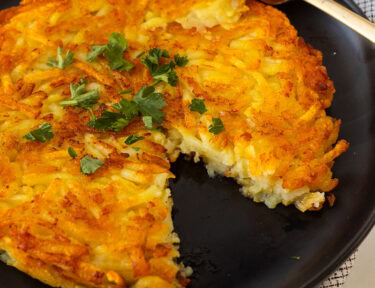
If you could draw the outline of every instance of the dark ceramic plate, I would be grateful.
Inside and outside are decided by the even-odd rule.
[[[325,64],[337,90],[332,107],[329,110],[329,114],[342,119],[340,138],[347,139],[351,144],[350,149],[335,162],[334,173],[341,181],[335,192],[337,200],[334,208],[325,208],[317,212],[300,213],[293,207],[278,207],[271,211],[261,204],[256,204],[246,199],[238,192],[239,186],[231,180],[223,178],[210,179],[202,164],[194,164],[180,159],[172,166],[177,178],[170,183],[175,203],[174,210],[174,221],[177,232],[182,240],[181,247],[182,259],[186,265],[192,266],[195,271],[190,288],[230,288],[234,287],[285,288],[312,287],[324,279],[349,256],[371,229],[375,221],[375,149],[375,46],[340,23],[307,4],[298,1],[279,6],[306,41],[323,52]],[[41,288],[46,286],[1,263],[0,268],[0,287],[25,288]],[[15,5],[19,2],[1,0],[0,9]],[[359,9],[348,0],[343,3],[360,14]],[[295,260],[292,256],[298,256],[301,260]]]

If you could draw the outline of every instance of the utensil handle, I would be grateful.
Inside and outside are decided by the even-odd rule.
[[[375,43],[375,24],[369,21],[348,9],[332,0],[303,0],[306,2],[316,7],[330,15],[346,25],[354,30],[369,40],[373,43]]]

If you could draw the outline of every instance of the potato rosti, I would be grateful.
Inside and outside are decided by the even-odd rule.
[[[322,55],[300,39],[285,15],[277,10],[254,1],[234,0],[187,1],[147,0],[143,1],[123,0],[24,0],[21,6],[2,11],[0,17],[0,236],[1,260],[52,286],[71,287],[185,287],[191,270],[177,263],[179,238],[173,231],[171,216],[172,201],[168,185],[170,163],[176,160],[180,152],[194,156],[195,161],[204,160],[210,175],[217,173],[236,179],[242,186],[242,194],[273,208],[279,203],[286,205],[293,204],[301,211],[320,209],[325,200],[325,193],[337,186],[338,180],[332,178],[333,160],[347,149],[348,145],[343,139],[336,144],[340,122],[326,115],[325,109],[330,106],[335,89],[322,64]]]

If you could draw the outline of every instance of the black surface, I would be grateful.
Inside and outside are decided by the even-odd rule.
[[[261,204],[256,204],[242,197],[238,191],[239,187],[233,181],[223,178],[210,179],[202,165],[180,159],[172,166],[177,178],[170,183],[175,203],[174,218],[176,229],[182,241],[181,246],[182,259],[186,265],[191,265],[195,271],[190,288],[266,287],[291,288],[314,287],[346,259],[369,231],[375,220],[375,167],[374,147],[375,119],[374,115],[375,105],[375,47],[366,40],[332,18],[302,2],[292,2],[278,7],[288,15],[291,22],[307,42],[323,52],[325,64],[337,90],[333,104],[328,113],[343,120],[340,137],[346,139],[351,143],[350,149],[337,160],[334,170],[335,174],[341,181],[335,192],[338,199],[334,208],[325,208],[321,211],[302,214],[294,208],[279,207],[271,211]],[[0,287],[31,288],[47,287],[13,269],[0,264]],[[2,0],[0,4],[1,8],[18,1],[6,1]],[[358,12],[357,7],[347,0],[347,5]],[[291,256],[300,256],[300,260],[293,260]]]

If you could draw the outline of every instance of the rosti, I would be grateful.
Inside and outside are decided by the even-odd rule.
[[[329,107],[335,90],[322,63],[322,55],[301,40],[283,13],[254,1],[232,0],[190,1],[76,0],[24,0],[20,6],[0,12],[0,238],[1,260],[52,286],[71,287],[185,287],[191,270],[176,262],[179,238],[173,231],[171,213],[172,199],[166,182],[174,176],[168,169],[180,152],[191,155],[195,161],[204,160],[210,175],[217,173],[234,178],[242,185],[242,194],[273,209],[278,203],[293,204],[301,211],[319,209],[325,201],[325,194],[338,184],[331,171],[334,159],[347,149],[348,145],[343,139],[336,144],[340,122],[326,115],[325,108]]]

